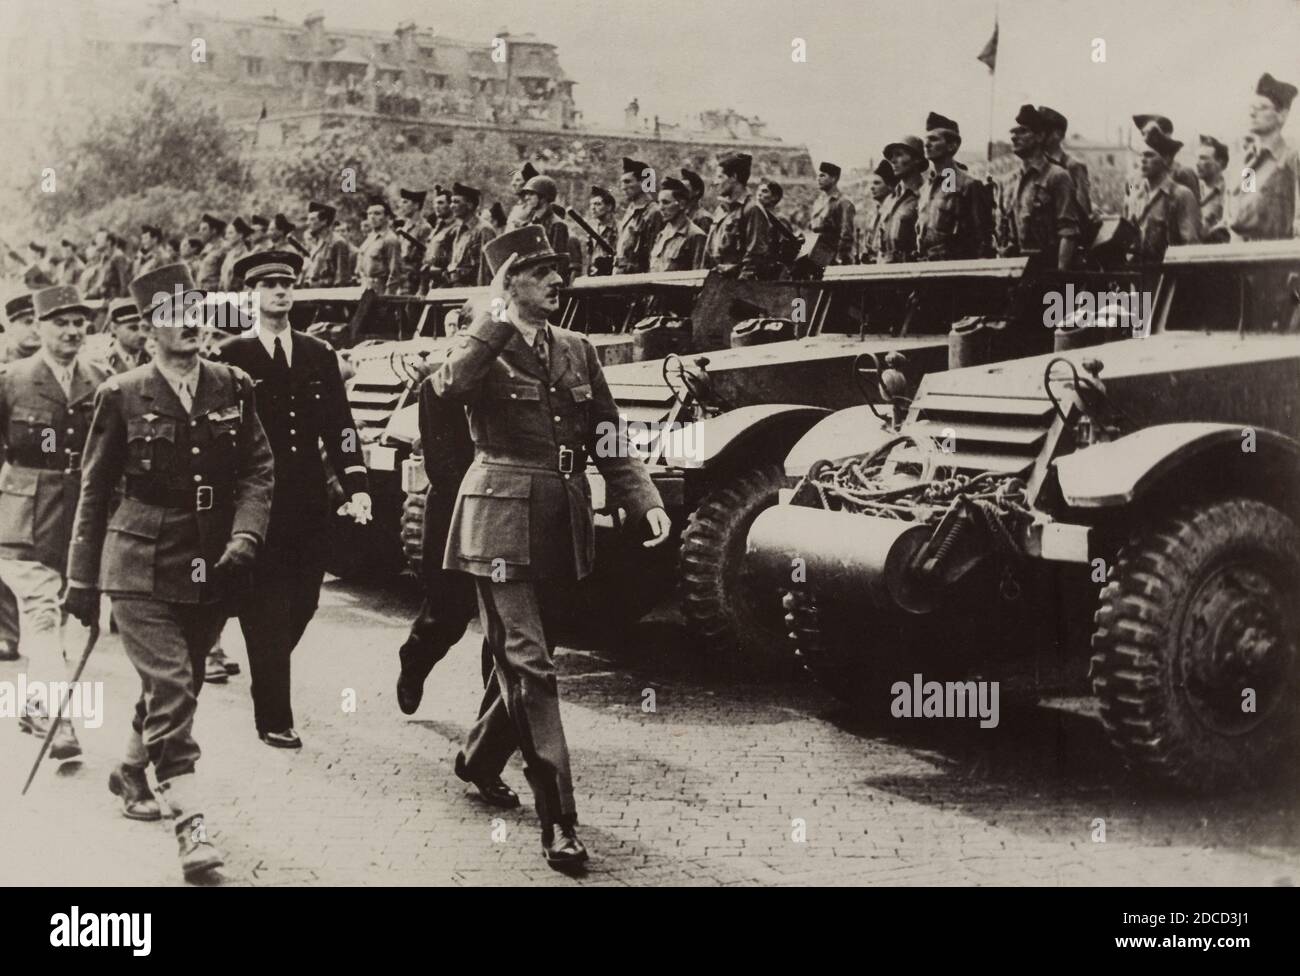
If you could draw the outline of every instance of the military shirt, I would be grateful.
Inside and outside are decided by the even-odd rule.
[[[615,274],[639,273],[648,271],[651,248],[663,224],[663,218],[657,206],[646,198],[629,206],[619,223],[614,270]]]
[[[918,255],[925,260],[972,259],[991,255],[991,221],[982,184],[962,169],[954,165],[939,171],[933,171],[922,184],[917,205]]]
[[[586,275],[595,275],[603,272],[608,274],[607,269],[597,266],[597,258],[603,258],[610,259],[610,254],[589,238],[585,242],[586,261],[585,270]],[[592,227],[604,241],[612,247],[616,247],[618,235],[618,224],[612,222],[591,222]],[[600,265],[605,266],[609,261],[602,261]]]
[[[1211,184],[1201,183],[1201,191],[1199,199],[1202,234],[1203,239],[1217,226],[1222,223],[1224,211],[1224,196],[1225,184],[1221,175]]]
[[[150,251],[138,251],[132,263],[131,278],[134,279],[151,270],[162,265],[161,256],[157,247]]]
[[[812,211],[810,230],[820,236],[825,245],[834,251],[836,264],[844,265],[855,263],[855,209],[853,203],[838,192],[828,194],[819,194]]]
[[[95,388],[107,377],[102,367],[77,358],[73,364],[67,396],[43,355],[39,353],[7,365],[0,374],[0,431],[5,455],[0,474],[0,557],[36,561],[64,573],[77,501],[83,450],[90,427]]]
[[[1007,249],[1009,253],[1026,255],[1044,252],[1056,253],[1061,239],[1079,237],[1080,229],[1074,195],[1074,186],[1066,170],[1045,158],[1029,162],[1023,162],[1021,172],[1012,180],[1009,197],[1003,200],[1007,209],[1005,225],[1008,231]]]
[[[1091,219],[1092,213],[1090,178],[1088,169],[1085,163],[1063,151],[1056,156],[1048,157],[1052,162],[1065,169],[1072,182],[1077,213],[1081,222],[1085,223]]]
[[[372,289],[381,294],[395,294],[401,290],[403,277],[400,247],[396,236],[391,229],[370,232],[358,251],[357,271],[363,287]]]
[[[347,241],[333,232],[328,232],[318,238],[313,238],[309,245],[311,249],[304,266],[303,279],[306,284],[312,287],[339,287],[347,284],[350,278],[351,248]]]
[[[222,287],[222,266],[225,255],[225,244],[216,238],[205,244],[198,258],[195,279],[198,288],[210,291],[219,291]]]
[[[200,359],[191,409],[187,411],[155,363],[142,366],[104,382],[96,393],[92,428],[85,447],[81,491],[69,557],[69,580],[113,594],[183,604],[211,602],[219,597],[207,583],[231,536],[242,532],[260,541],[266,538],[274,478],[274,460],[255,408],[252,380],[237,368]],[[114,495],[125,477],[125,496],[113,511]]]
[[[726,275],[747,279],[771,278],[778,272],[772,238],[773,231],[766,214],[747,192],[741,200],[725,200],[720,202],[706,243],[706,263]]]
[[[652,248],[649,270],[653,272],[691,270],[703,266],[706,234],[684,215],[675,223],[666,223],[657,237]]]
[[[1159,263],[1169,245],[1197,243],[1201,238],[1200,210],[1196,200],[1186,187],[1175,182],[1168,173],[1153,187],[1144,184],[1132,198],[1126,216],[1138,225],[1141,235],[1138,256],[1145,263]]]
[[[472,215],[467,220],[455,220],[447,238],[448,253],[447,282],[449,286],[470,286],[480,283],[485,275],[486,261],[483,255],[483,247],[493,236],[492,229]]]
[[[1227,221],[1232,231],[1246,241],[1291,238],[1300,234],[1300,156],[1278,134],[1266,144],[1256,143],[1243,162],[1253,179],[1248,185],[1246,172],[1232,189],[1227,202]]]
[[[881,205],[881,211],[878,216],[879,263],[901,263],[915,260],[917,244],[916,234],[919,202],[919,193],[901,180]]]

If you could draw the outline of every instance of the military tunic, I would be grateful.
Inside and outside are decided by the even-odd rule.
[[[628,207],[619,223],[614,270],[615,274],[643,273],[649,270],[650,251],[663,223],[663,218],[657,206],[647,198]]]
[[[366,238],[358,252],[357,272],[362,286],[373,290],[380,294],[396,294],[401,290],[403,278],[401,252],[397,237],[390,229],[372,231]]]
[[[705,233],[684,215],[675,223],[666,223],[655,240],[652,250],[649,270],[654,272],[690,270],[703,267],[707,240]]]
[[[1159,263],[1169,245],[1198,243],[1201,239],[1200,211],[1196,199],[1186,187],[1175,182],[1167,172],[1153,188],[1145,183],[1131,199],[1126,216],[1138,225],[1141,236],[1137,258],[1144,263]]]
[[[1007,239],[1004,243],[1006,251],[1011,255],[1056,254],[1062,239],[1079,237],[1080,229],[1074,194],[1074,185],[1065,169],[1043,158],[1023,164],[1019,175],[1014,177],[1004,202]]]
[[[595,275],[609,272],[610,254],[589,237],[585,243],[586,262],[584,271],[588,275]],[[594,222],[590,225],[607,244],[612,248],[616,247],[618,235],[618,225],[613,222]],[[597,259],[604,259],[598,266]]]
[[[879,242],[878,263],[901,263],[916,260],[919,197],[918,192],[900,181],[881,205],[878,235]]]
[[[491,228],[472,215],[464,221],[457,220],[445,240],[448,249],[447,284],[451,286],[471,286],[481,282],[485,273],[485,264],[482,253],[484,245],[494,236]]]
[[[922,260],[972,259],[991,255],[991,216],[987,210],[983,185],[965,171],[955,166],[932,172],[922,186],[917,205],[918,254]]]
[[[820,194],[814,205],[811,218],[810,230],[819,235],[826,245],[833,249],[835,256],[835,264],[845,265],[855,263],[855,209],[853,203],[838,192],[827,194]]]
[[[1278,135],[1264,144],[1256,144],[1244,159],[1244,166],[1252,180],[1247,184],[1247,172],[1243,172],[1242,180],[1232,188],[1228,201],[1226,219],[1232,231],[1246,241],[1280,239],[1300,236],[1300,155]]]
[[[1070,178],[1073,187],[1077,214],[1081,222],[1086,223],[1091,220],[1092,212],[1090,177],[1087,165],[1082,161],[1061,150],[1057,156],[1048,158],[1057,165],[1065,169]]]
[[[349,280],[351,259],[351,249],[347,241],[330,231],[318,239],[313,239],[310,244],[311,250],[304,265],[303,282],[310,287],[339,287],[347,284]]]
[[[1225,199],[1225,184],[1221,175],[1213,184],[1202,183],[1199,201],[1202,235],[1203,240],[1215,228],[1221,224],[1223,220]]]
[[[747,192],[742,199],[721,201],[706,242],[706,263],[724,275],[746,279],[764,279],[774,277],[779,270],[776,262],[772,228],[764,211]]]

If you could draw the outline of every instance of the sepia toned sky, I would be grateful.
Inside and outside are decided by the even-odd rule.
[[[644,114],[684,123],[702,108],[729,107],[767,120],[770,133],[807,145],[815,158],[833,158],[846,167],[859,165],[899,134],[920,131],[926,113],[933,109],[960,121],[967,149],[982,149],[989,132],[990,72],[975,58],[992,32],[996,7],[1001,30],[993,133],[1003,139],[1019,103],[1052,104],[1071,118],[1071,129],[1095,139],[1128,135],[1133,111],[1158,111],[1174,119],[1176,135],[1191,143],[1201,131],[1232,141],[1244,131],[1246,105],[1261,70],[1300,85],[1300,0],[905,0],[493,0],[178,0],[182,5],[248,17],[270,13],[299,22],[308,11],[323,10],[328,24],[389,29],[405,18],[452,36],[486,39],[499,29],[536,33],[556,44],[588,123],[621,124],[623,107],[635,95]],[[807,41],[807,63],[791,61],[792,39]],[[1106,62],[1094,63],[1092,54],[1097,37],[1105,41]],[[1292,143],[1300,142],[1300,121],[1291,121],[1286,134]]]

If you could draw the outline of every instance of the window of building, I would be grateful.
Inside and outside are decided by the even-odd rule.
[[[425,82],[428,87],[438,90],[445,90],[448,79],[446,75],[430,71],[424,73]]]
[[[253,78],[259,78],[263,75],[264,67],[264,62],[261,57],[245,56],[242,58],[245,77]]]

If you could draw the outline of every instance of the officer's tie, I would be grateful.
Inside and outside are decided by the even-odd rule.
[[[288,374],[289,370],[289,366],[285,352],[280,337],[274,338],[273,363],[277,371]]]
[[[191,378],[183,378],[178,381],[175,388],[176,394],[187,414],[191,413],[193,401],[193,388],[194,380]]]
[[[544,374],[549,376],[549,358],[546,338],[547,338],[545,329],[539,329],[537,335],[534,347]]]

